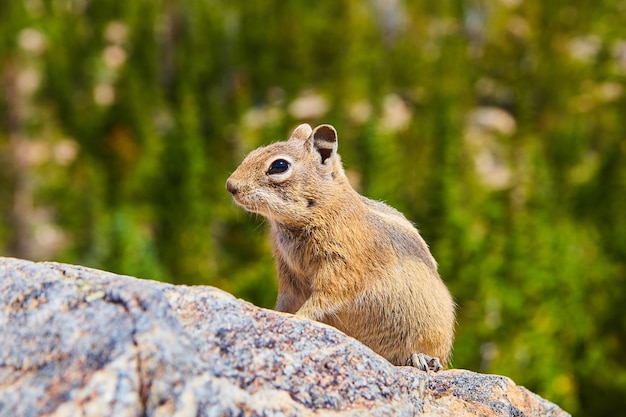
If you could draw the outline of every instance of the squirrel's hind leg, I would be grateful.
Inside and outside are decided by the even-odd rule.
[[[407,365],[415,367],[421,370],[426,372],[431,371],[437,372],[443,369],[439,358],[435,357],[434,358],[422,353],[413,353],[407,360]]]

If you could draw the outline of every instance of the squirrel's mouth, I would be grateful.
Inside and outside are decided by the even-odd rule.
[[[236,204],[243,208],[247,211],[260,214],[263,214],[260,209],[259,205],[253,202],[246,201],[241,199],[236,196],[233,196],[233,199]]]

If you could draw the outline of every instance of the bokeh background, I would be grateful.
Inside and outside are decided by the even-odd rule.
[[[416,223],[440,264],[440,272],[459,304],[453,366],[506,375],[579,416],[626,415],[626,0],[497,0],[491,1],[367,0],[324,1],[232,0],[2,0],[0,10],[0,255],[75,263],[141,277],[178,283],[214,285],[262,306],[273,307],[276,290],[272,257],[263,220],[236,207],[223,187],[226,179],[250,149],[285,138],[298,123],[333,123],[340,135],[339,149],[352,182],[361,193],[397,207]]]

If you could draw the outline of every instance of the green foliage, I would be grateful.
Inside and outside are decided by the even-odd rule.
[[[416,223],[438,259],[441,274],[459,304],[454,366],[504,374],[578,415],[623,414],[626,385],[626,154],[624,111],[626,103],[626,32],[623,22],[625,1],[569,2],[562,1],[438,2],[307,2],[192,0],[170,1],[80,1],[26,0],[0,4],[0,164],[0,254],[77,263],[133,275],[179,283],[216,285],[262,306],[272,307],[276,289],[271,252],[264,222],[234,206],[223,183],[248,150],[285,137],[298,122],[332,123],[339,129],[341,153],[351,179],[364,195],[390,202]]]

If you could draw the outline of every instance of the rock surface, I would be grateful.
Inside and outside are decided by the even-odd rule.
[[[484,375],[462,370],[451,370],[433,374],[406,367],[395,367],[363,345],[328,326],[256,307],[215,288],[178,286],[117,275],[83,267],[52,263],[37,263],[0,257],[0,416],[195,416],[270,415],[293,416],[322,415],[563,416],[568,414],[503,376]]]

